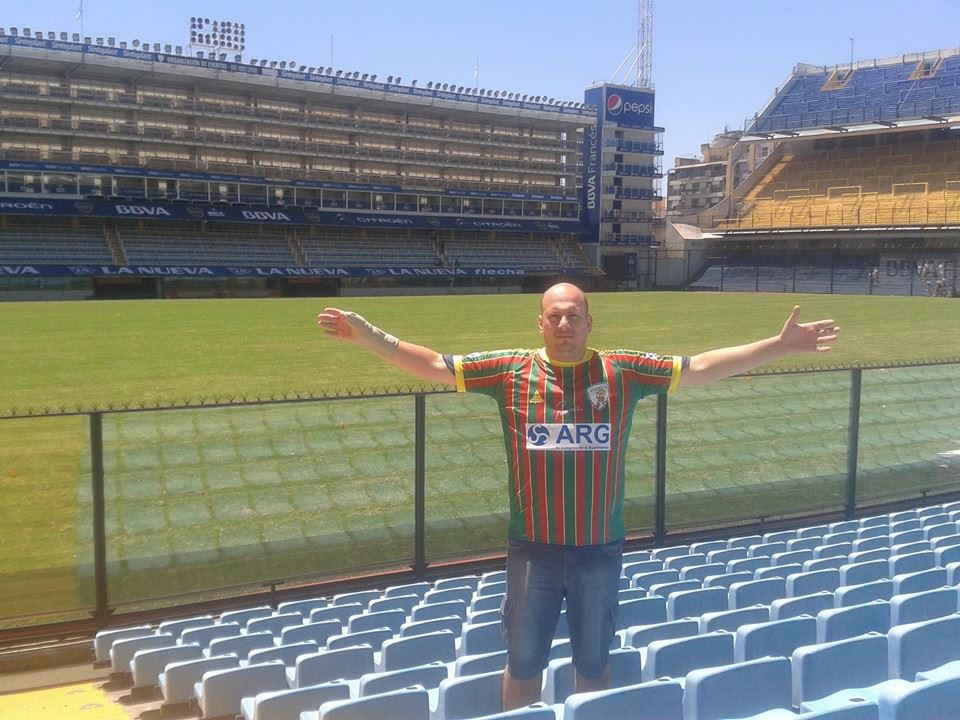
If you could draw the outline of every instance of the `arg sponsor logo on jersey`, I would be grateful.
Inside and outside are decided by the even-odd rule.
[[[525,427],[526,445],[527,450],[572,451],[610,450],[610,423],[527,423]]]

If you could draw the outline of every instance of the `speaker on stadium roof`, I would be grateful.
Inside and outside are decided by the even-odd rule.
[[[277,61],[270,61],[269,66],[271,68],[276,68],[277,66]]]
[[[377,80],[377,74],[372,74],[369,81],[374,82]]]
[[[31,36],[32,30],[28,27],[26,27],[21,30],[23,36],[28,38]]]
[[[80,37],[79,33],[73,33],[72,36],[72,42],[78,42],[80,41]]]
[[[204,52],[199,50],[197,52],[197,58],[202,59],[204,58]]]
[[[309,74],[314,74],[316,70],[316,68],[314,67],[310,67],[305,71]],[[300,70],[303,71],[303,70],[305,66],[301,66]]]
[[[160,52],[161,50],[161,44],[157,43],[153,43],[153,48],[154,52]]]
[[[43,40],[43,35],[42,31],[35,31],[35,39],[39,40]]]
[[[48,31],[47,35],[47,39],[52,41],[56,39],[56,33],[54,32]],[[98,39],[102,41],[102,38]]]
[[[265,59],[261,59],[259,62],[260,67],[264,67],[266,66],[268,61]]]
[[[337,70],[335,74],[335,76],[339,78],[342,75],[343,71],[341,70]]]
[[[140,46],[140,42],[138,39],[134,39],[132,42],[132,47],[137,48]]]
[[[121,41],[119,44],[120,49],[125,49],[127,48],[127,44],[125,41]]]
[[[223,53],[219,54],[219,60],[222,61],[226,61],[227,58],[227,54],[226,53]]]
[[[114,37],[108,37],[107,39],[107,43],[109,47],[113,47],[116,45],[116,41]],[[180,46],[177,46],[177,53],[179,54],[181,51]]]
[[[432,89],[433,85],[432,81],[428,81],[427,83],[427,87],[428,89]]]
[[[415,78],[411,83],[411,85],[415,87],[417,85],[417,81]],[[399,78],[397,81],[398,85],[399,83]]]
[[[286,62],[284,61],[280,61],[279,64],[280,69],[285,69],[286,67]]]
[[[365,81],[368,79],[368,75],[367,73],[363,73],[361,80]]]
[[[400,84],[402,80],[403,79],[399,76],[398,75],[395,79],[396,84]]]

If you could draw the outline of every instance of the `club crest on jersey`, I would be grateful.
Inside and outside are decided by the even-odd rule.
[[[607,383],[599,383],[589,387],[587,391],[588,397],[593,407],[598,411],[603,410],[607,405],[609,401],[609,387]]]

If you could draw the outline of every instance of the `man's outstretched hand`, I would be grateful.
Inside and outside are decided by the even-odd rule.
[[[829,352],[832,348],[832,343],[838,338],[839,328],[832,319],[803,323],[797,323],[800,313],[800,305],[795,305],[780,334],[780,339],[788,353],[817,352]]]
[[[337,308],[329,307],[317,316],[317,324],[324,330],[325,334],[342,340],[353,341],[357,339],[357,330],[365,325],[364,319],[355,313],[343,311]]]

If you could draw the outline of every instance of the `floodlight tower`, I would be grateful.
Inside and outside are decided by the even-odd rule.
[[[652,87],[653,26],[653,0],[638,0],[638,27],[637,50],[638,55],[635,87]]]

